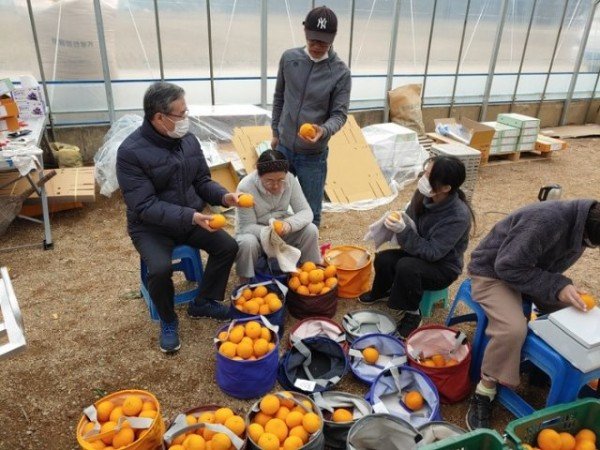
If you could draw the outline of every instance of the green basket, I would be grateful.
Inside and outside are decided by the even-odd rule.
[[[429,444],[419,448],[419,450],[503,450],[507,449],[503,439],[499,433],[494,430],[484,429],[479,429],[459,436],[455,436],[443,439],[435,443]]]
[[[542,429],[551,428],[558,432],[566,431],[574,435],[581,429],[586,428],[592,430],[600,439],[600,400],[596,399],[586,398],[571,403],[553,406],[543,409],[525,417],[513,421],[509,423],[506,429],[507,441],[512,449],[523,449],[522,444],[528,444],[533,445],[536,441],[537,435]]]

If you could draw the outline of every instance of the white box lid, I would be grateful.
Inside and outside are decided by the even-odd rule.
[[[571,306],[556,312],[552,313],[548,316],[549,321],[558,327],[586,348],[591,348],[600,346],[600,310],[597,306],[587,312],[583,312]]]

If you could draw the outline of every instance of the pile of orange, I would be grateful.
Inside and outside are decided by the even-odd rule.
[[[195,430],[180,434],[175,436],[167,450],[226,450],[235,449],[228,434],[216,432],[205,428],[200,428]],[[220,424],[225,426],[243,440],[246,429],[245,420],[241,416],[237,415],[229,408],[224,407],[213,411],[208,411],[186,415],[186,420],[188,425],[193,425],[199,423]]]
[[[427,367],[439,368],[446,367],[455,366],[460,362],[454,358],[447,358],[443,355],[439,354],[435,354],[427,358],[417,361],[421,365]]]
[[[230,331],[223,331],[218,334],[219,346],[219,353],[228,358],[235,360],[257,360],[269,353],[275,348],[275,344],[272,340],[271,330],[263,326],[258,321],[249,321],[244,324],[235,325]]]
[[[99,433],[100,434],[108,433],[100,439],[90,441],[91,436],[85,436],[94,429],[94,422],[86,422],[80,431],[80,435],[86,439],[91,447],[95,449],[114,450],[127,446],[139,439],[149,430],[145,429],[133,429],[130,423],[126,420],[122,422],[120,430],[116,430],[120,416],[135,417],[155,419],[158,414],[158,408],[154,401],[148,400],[144,400],[140,395],[126,395],[123,399],[105,400],[100,402],[96,407],[98,421],[101,427]]]
[[[320,430],[322,425],[319,415],[314,412],[312,403],[308,400],[295,401],[293,395],[288,392],[281,392],[284,398],[271,394],[264,396],[260,402],[260,410],[253,417],[247,431],[249,437],[261,450],[295,450],[304,446],[309,440],[310,436]]]
[[[236,309],[242,312],[253,315],[265,315],[273,313],[279,310],[284,305],[276,293],[267,291],[269,290],[265,286],[261,285],[253,289],[249,288],[243,289],[240,295],[234,302]]]
[[[527,444],[523,444],[524,450],[596,450],[596,442],[597,436],[591,429],[583,429],[574,435],[567,432],[558,432],[551,428],[547,428],[539,431],[536,441],[537,447]]]
[[[336,276],[337,272],[336,266],[330,265],[324,268],[320,268],[313,262],[308,261],[298,268],[297,272],[292,275],[288,282],[288,287],[293,291],[301,295],[309,296],[324,295],[336,286],[338,281]]]

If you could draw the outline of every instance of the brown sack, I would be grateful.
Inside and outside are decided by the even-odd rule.
[[[421,96],[422,84],[410,84],[408,85],[400,86],[388,92],[389,100],[389,119],[393,122],[413,130],[419,134],[424,134],[425,129],[422,116],[421,105]]]

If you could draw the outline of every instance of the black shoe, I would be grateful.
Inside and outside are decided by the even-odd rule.
[[[170,323],[160,321],[160,330],[159,343],[161,351],[165,353],[172,353],[177,351],[181,347],[178,334],[178,321],[176,320]]]
[[[493,406],[493,400],[488,396],[475,393],[471,398],[469,407],[466,418],[466,424],[469,430],[471,431],[482,428],[491,428],[491,418]]]
[[[422,324],[422,318],[421,314],[413,314],[406,312],[400,321],[397,327],[397,331],[401,338],[405,339],[416,329]]]
[[[194,301],[189,303],[187,311],[189,317],[193,319],[211,318],[220,321],[226,321],[230,319],[230,311],[229,307],[222,303],[214,300],[208,300],[204,299],[197,303]]]
[[[362,294],[358,297],[358,301],[361,303],[366,304],[373,304],[377,302],[384,302],[388,300],[388,298],[387,297],[375,298],[372,297],[372,291],[365,292],[367,293]]]

